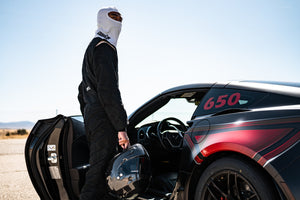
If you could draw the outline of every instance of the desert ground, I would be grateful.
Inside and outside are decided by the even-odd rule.
[[[35,190],[31,182],[27,171],[24,154],[24,150],[26,139],[25,137],[20,139],[0,139],[0,200],[33,200],[40,199]]]

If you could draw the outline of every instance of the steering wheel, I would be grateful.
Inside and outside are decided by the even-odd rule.
[[[167,150],[172,150],[170,151],[175,150],[182,146],[183,136],[183,131],[184,133],[187,129],[183,122],[176,118],[172,117],[160,121],[157,127],[157,134],[160,142],[163,148]],[[170,122],[171,121],[173,121],[180,125],[179,126],[179,127]]]

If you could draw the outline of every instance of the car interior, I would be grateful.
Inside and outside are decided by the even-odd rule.
[[[167,199],[171,194],[175,186],[176,182],[180,159],[180,156],[184,133],[189,127],[187,123],[191,118],[200,100],[204,94],[200,92],[192,92],[187,93],[182,93],[170,96],[163,101],[160,101],[160,106],[149,105],[150,110],[145,110],[131,122],[134,122],[128,126],[128,134],[130,138],[131,144],[139,143],[143,145],[148,152],[151,160],[152,178],[146,193],[139,196],[139,199],[160,199]],[[67,190],[73,192],[72,197],[78,198],[85,179],[85,174],[89,167],[89,151],[84,128],[82,117],[71,117],[63,135],[64,153],[67,157],[64,162],[65,177]]]
[[[148,193],[150,197],[156,196],[160,199],[168,198],[171,194],[175,186],[179,168],[180,156],[184,133],[188,128],[187,121],[191,120],[192,115],[197,106],[194,101],[189,101],[180,94],[163,100],[161,106],[153,110],[152,113],[135,125],[129,126],[129,133],[132,135],[136,135],[134,143],[135,142],[142,144],[147,150],[150,156],[152,171],[152,179],[147,193],[140,196],[139,199],[146,199]],[[194,93],[189,95],[185,94],[187,96],[195,95]]]

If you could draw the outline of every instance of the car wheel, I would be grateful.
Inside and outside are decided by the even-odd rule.
[[[239,159],[232,157],[227,157],[218,160],[209,165],[203,173],[198,182],[195,195],[195,200],[236,200],[234,199],[243,200],[272,200],[276,199],[275,192],[270,181],[266,177],[259,168],[251,164]]]

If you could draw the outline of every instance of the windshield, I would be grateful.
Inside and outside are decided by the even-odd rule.
[[[147,124],[160,121],[166,118],[173,117],[174,117],[180,120],[184,123],[186,124],[187,121],[191,120],[192,115],[196,108],[197,107],[194,102],[189,102],[184,98],[173,98],[175,99],[171,99],[168,103],[152,114],[150,115],[138,124],[137,127],[140,127],[146,124]]]

